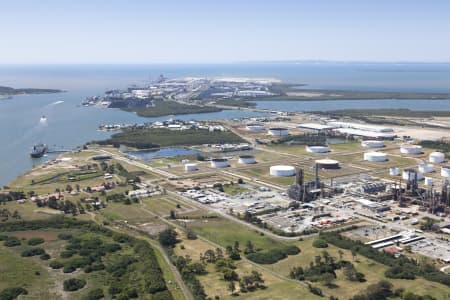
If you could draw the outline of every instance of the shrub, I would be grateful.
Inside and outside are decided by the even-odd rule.
[[[59,239],[64,240],[68,240],[72,239],[73,235],[72,237],[72,234],[68,233],[60,233],[58,236]]]
[[[98,288],[90,291],[89,292],[85,298],[85,300],[98,300],[103,298],[104,296],[103,290],[99,288]]]
[[[84,279],[80,279],[72,278],[64,281],[63,285],[64,291],[76,291],[82,288],[86,285],[86,281]]]
[[[28,245],[33,246],[38,245],[44,243],[44,239],[39,237],[34,237],[36,238],[32,238],[28,240]]]
[[[75,253],[76,255],[76,251],[74,250],[64,250],[66,251],[62,251],[60,254],[60,257],[63,258],[69,258],[73,256]]]
[[[45,250],[41,248],[30,248],[32,249],[27,249],[22,252],[21,255],[23,257],[29,257],[38,255],[42,255],[45,254]]]
[[[51,261],[49,265],[52,269],[60,269],[64,266],[61,262],[54,260],[56,261]]]
[[[11,288],[7,288],[1,291],[0,294],[0,300],[11,300],[15,299],[19,296],[22,295],[26,295],[28,294],[27,290],[21,287],[13,287]]]
[[[312,245],[317,248],[326,248],[328,247],[328,243],[325,240],[321,239],[316,239],[313,243]]]
[[[45,253],[41,255],[40,258],[42,260],[49,260],[51,258],[49,254]]]
[[[14,237],[7,237],[5,241],[4,242],[4,246],[9,247],[13,247],[21,245],[21,241],[18,238]]]

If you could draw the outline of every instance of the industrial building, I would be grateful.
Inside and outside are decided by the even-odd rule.
[[[335,121],[333,122],[329,122],[328,125],[337,128],[334,130],[340,133],[353,136],[358,136],[363,138],[391,140],[395,138],[396,135],[393,129],[388,127],[377,126],[346,122]]]
[[[329,131],[335,128],[332,126],[316,123],[304,123],[299,125],[298,124],[298,128],[303,130],[304,131],[315,133],[319,133]]]

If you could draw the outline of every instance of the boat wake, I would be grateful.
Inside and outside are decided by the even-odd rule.
[[[52,106],[57,105],[65,102],[63,100],[59,100],[57,101],[56,101],[50,104]]]

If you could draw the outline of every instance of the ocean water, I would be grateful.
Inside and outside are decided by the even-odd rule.
[[[386,91],[435,92],[450,92],[450,64],[356,64],[334,63],[254,63],[248,64],[192,65],[35,65],[31,66],[15,65],[0,65],[0,85],[16,87],[53,88],[62,89],[67,92],[59,94],[18,96],[11,99],[0,100],[0,138],[3,142],[0,150],[0,185],[4,185],[34,165],[40,163],[50,157],[34,160],[29,157],[29,151],[33,144],[40,142],[53,146],[74,147],[89,141],[107,137],[110,133],[96,131],[100,123],[139,123],[160,120],[166,120],[170,117],[144,118],[123,111],[80,106],[81,101],[87,96],[100,95],[107,89],[124,88],[131,84],[142,84],[163,74],[167,77],[196,76],[216,77],[221,76],[267,77],[280,79],[286,82],[306,84],[308,88],[373,90]],[[258,102],[258,107],[264,108],[297,111],[324,110],[339,108],[383,108],[438,109],[450,110],[450,100],[424,100],[331,101],[285,102],[264,101]],[[174,116],[180,119],[215,119],[248,117],[259,114],[251,112],[230,110],[215,113]],[[47,119],[44,123],[40,118],[45,115]]]

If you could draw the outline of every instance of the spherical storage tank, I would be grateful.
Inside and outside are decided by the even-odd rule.
[[[400,152],[403,154],[421,154],[422,152],[422,147],[418,145],[403,144],[400,148]]]
[[[445,178],[450,178],[450,166],[443,166],[441,169],[441,176]]]
[[[366,152],[368,153],[364,153],[363,157],[365,161],[378,162],[383,162],[387,160],[387,156],[385,153],[379,152]]]
[[[221,158],[211,159],[211,167],[216,168],[224,168],[229,166],[229,163],[227,159]]]
[[[402,173],[402,178],[405,180],[411,180],[415,179],[416,173],[417,175],[417,180],[421,180],[424,179],[423,174],[414,169],[404,169]]]
[[[434,171],[434,166],[431,164],[419,164],[418,167],[419,172],[424,173],[430,173]]]
[[[198,170],[198,168],[197,164],[193,163],[189,163],[184,165],[185,171],[194,171]]]
[[[306,147],[306,151],[310,153],[323,153],[330,152],[330,150],[328,146],[324,145],[307,145]]]
[[[429,162],[434,163],[440,163],[444,162],[445,158],[445,154],[441,152],[433,152],[429,154]]]
[[[268,132],[270,134],[268,135],[277,136],[285,136],[289,135],[289,132],[287,128],[270,128]]]
[[[275,166],[271,166],[270,169],[270,175],[273,176],[281,177],[294,176],[295,174],[295,167],[291,166],[281,165],[277,165]]]
[[[393,167],[389,168],[389,174],[392,176],[398,176],[399,174],[399,168],[397,167]]]
[[[367,148],[381,148],[385,146],[384,141],[374,140],[366,140],[361,142],[361,146]]]
[[[318,169],[338,169],[339,167],[339,163],[337,160],[327,159],[319,159],[321,160],[316,160],[315,163]]]
[[[428,186],[432,186],[433,184],[433,178],[431,177],[425,177],[424,182],[425,185]]]
[[[254,156],[250,155],[241,155],[240,157],[239,155],[238,163],[243,164],[255,164],[256,162],[256,160]]]

